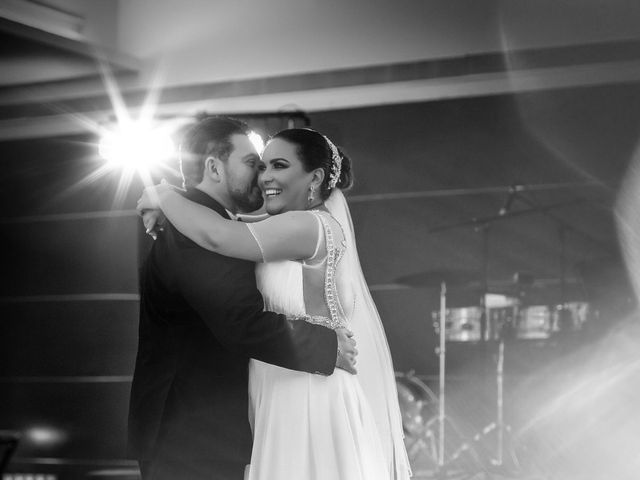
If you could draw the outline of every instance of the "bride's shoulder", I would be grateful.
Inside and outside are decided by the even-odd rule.
[[[326,236],[330,234],[334,240],[338,240],[342,243],[345,238],[344,230],[343,226],[337,218],[332,215],[332,213],[326,210],[319,210],[321,209],[313,211],[315,214],[319,224],[324,228]]]
[[[299,221],[313,221],[316,215],[316,211],[308,210],[294,210],[276,215],[284,220],[292,221],[290,220]]]
[[[294,210],[269,217],[269,221],[270,221],[277,225],[284,226],[288,228],[293,228],[298,231],[310,229],[315,227],[319,221],[316,216],[312,211],[300,210]]]
[[[286,212],[269,218],[273,219],[278,219],[278,223],[282,226],[288,226],[288,230],[292,229],[298,232],[306,231],[311,232],[320,236],[324,236],[326,231],[331,232],[335,235],[337,234],[333,232],[340,232],[338,235],[343,238],[343,228],[339,221],[328,211],[319,209],[315,210],[298,210]]]

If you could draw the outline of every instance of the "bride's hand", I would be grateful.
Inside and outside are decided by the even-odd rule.
[[[163,183],[157,185],[146,187],[137,203],[136,209],[141,216],[145,210],[149,210],[160,209],[160,198],[163,194],[174,190],[174,187],[163,181]]]
[[[156,240],[158,232],[162,231],[166,218],[160,209],[160,196],[165,192],[174,190],[175,189],[163,180],[161,184],[145,188],[139,200],[138,200],[136,209],[142,218],[147,233]]]
[[[166,217],[164,215],[161,210],[155,209],[153,210],[144,210],[141,215],[142,215],[142,220],[146,230],[146,233],[150,235],[154,240],[157,239],[158,233],[164,230],[164,222],[166,221]]]

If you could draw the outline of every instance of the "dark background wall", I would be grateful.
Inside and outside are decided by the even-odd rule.
[[[478,306],[484,259],[490,288],[498,293],[513,293],[511,278],[515,272],[529,272],[540,284],[529,293],[531,303],[560,304],[561,258],[565,263],[567,301],[588,301],[601,312],[590,337],[573,342],[573,349],[592,341],[618,321],[618,315],[634,303],[619,256],[612,210],[621,179],[636,147],[640,122],[640,89],[633,85],[535,93],[310,113],[311,125],[334,139],[354,160],[357,186],[349,193],[362,263],[384,322],[397,371],[415,370],[431,383],[439,367],[431,311],[438,309],[439,289],[432,285],[397,285],[402,276],[417,274],[432,278],[440,272],[457,272],[467,280],[449,289],[450,306]],[[96,154],[95,137],[89,136],[0,142],[4,171],[0,180],[2,289],[0,300],[0,428],[29,432],[30,427],[49,427],[63,435],[47,444],[24,438],[16,459],[27,471],[69,471],[132,466],[124,458],[127,402],[137,338],[137,266],[148,245],[133,209],[141,187],[137,178],[122,196],[118,195],[119,171],[79,184],[102,164]],[[489,396],[495,350],[484,345],[451,345],[448,359],[452,381],[470,375],[486,386],[482,395]],[[506,369],[517,378],[560,358],[564,349],[522,342],[507,351]],[[545,189],[523,191],[510,208],[523,214],[487,223],[487,254],[483,254],[483,231],[468,220],[496,215],[505,202],[506,190],[487,187],[548,185]],[[458,193],[375,201],[367,195],[460,189]],[[469,408],[467,389],[455,403],[462,417]],[[254,122],[265,133],[273,133],[284,124]],[[490,400],[483,401],[482,423],[492,409]],[[546,213],[530,208],[563,203]],[[434,234],[431,228],[466,223]],[[561,231],[565,238],[565,254],[562,258]]]
[[[137,277],[139,229],[137,216],[120,210],[131,207],[133,199],[113,205],[119,175],[112,174],[81,187],[73,186],[96,167],[94,138],[85,137],[3,142],[0,146],[4,167],[1,191],[3,213],[0,251],[2,270],[0,308],[0,424],[3,428],[22,432],[16,467],[28,472],[64,472],[94,470],[109,466],[112,459],[123,459],[128,395],[137,339],[138,290]]]

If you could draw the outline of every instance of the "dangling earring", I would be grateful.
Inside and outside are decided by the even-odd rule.
[[[309,187],[309,194],[307,200],[307,206],[311,206],[312,205],[314,201],[315,185],[313,184],[312,183]]]

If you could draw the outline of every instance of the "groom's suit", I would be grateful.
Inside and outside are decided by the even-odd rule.
[[[263,300],[256,287],[253,263],[222,256],[202,249],[168,223],[163,233],[159,235],[141,269],[139,346],[132,386],[129,419],[129,455],[141,461],[145,478],[156,480],[242,479],[244,467],[250,461],[251,435],[248,419],[248,357],[284,367],[313,373],[332,374],[335,365],[337,344],[335,332],[303,321],[288,322],[283,315],[263,311]],[[192,188],[185,194],[186,198],[211,208],[228,219],[225,209],[204,192]]]

